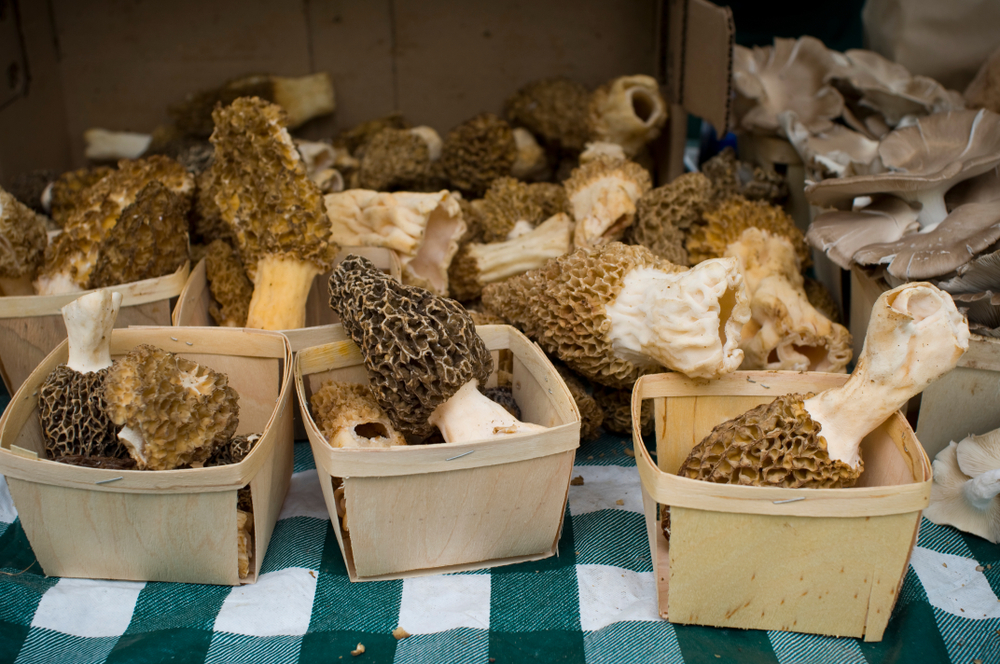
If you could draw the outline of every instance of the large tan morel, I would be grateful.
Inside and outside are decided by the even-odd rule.
[[[682,175],[665,185],[653,189],[639,199],[636,206],[636,218],[626,234],[630,243],[643,245],[657,255],[678,265],[689,265],[689,259],[685,245],[685,231],[701,219],[710,202],[712,184],[703,174],[695,172]]]
[[[677,474],[687,478],[728,484],[793,488],[839,488],[853,486],[863,469],[863,462],[855,469],[841,461],[830,459],[825,440],[820,433],[821,426],[813,420],[804,407],[804,401],[812,395],[788,394],[750,410],[738,417],[716,426],[704,440],[694,447]]]
[[[643,374],[663,369],[658,367],[641,367],[630,361],[617,357],[608,336],[612,325],[605,313],[605,307],[613,301],[621,291],[626,274],[637,268],[650,267],[674,273],[684,269],[656,257],[647,248],[613,242],[598,248],[584,248],[550,261],[542,267],[485,287],[482,298],[484,306],[500,315],[538,342],[544,351],[557,357],[573,370],[594,381],[613,387],[629,387]]]
[[[692,265],[710,259],[724,256],[728,245],[737,241],[747,228],[758,228],[786,238],[793,244],[803,269],[810,264],[810,251],[803,235],[789,215],[782,209],[762,201],[750,201],[740,196],[733,196],[703,214],[704,224],[695,225],[688,234],[686,246]]]
[[[209,313],[219,326],[234,327],[243,327],[246,323],[253,291],[253,287],[234,248],[224,240],[218,239],[211,242],[208,246],[205,258],[206,262],[206,276],[214,302],[210,304]]]
[[[426,421],[436,407],[454,395],[461,387],[474,378],[484,386],[492,371],[492,358],[467,311],[454,300],[437,296],[423,288],[402,285],[380,271],[368,259],[351,255],[334,270],[330,280],[331,308],[341,316],[343,327],[362,351],[373,395],[396,428],[408,435],[424,439],[437,429]]]
[[[52,371],[38,389],[38,409],[47,458],[54,459],[65,456],[110,457],[119,458],[127,455],[125,449],[117,439],[117,428],[107,413],[107,405],[103,395],[103,385],[109,369],[86,373],[81,373],[62,364]]]
[[[130,449],[140,466],[155,469],[169,469],[206,461],[218,445],[226,444],[235,433],[238,423],[239,408],[237,392],[230,386],[226,375],[151,345],[143,344],[134,349],[110,368],[105,383],[105,395],[111,420],[119,426],[126,426],[141,433],[144,441],[144,459]]]

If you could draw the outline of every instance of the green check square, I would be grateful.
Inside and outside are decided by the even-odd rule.
[[[643,514],[622,510],[609,510],[605,509],[572,517],[572,524],[577,564],[595,564],[610,565],[637,572],[652,572],[652,563],[646,531],[645,518]]]
[[[178,628],[172,628],[128,633],[119,638],[107,659],[106,664],[132,664],[144,662],[169,662],[173,664],[202,664],[205,660],[213,638],[212,629]]]
[[[280,520],[276,524],[261,569],[262,574],[292,567],[316,570],[320,568],[326,542],[326,537],[330,522],[328,519],[319,519],[311,517],[298,516]]]

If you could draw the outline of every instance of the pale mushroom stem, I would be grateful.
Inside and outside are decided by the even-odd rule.
[[[431,424],[438,427],[446,443],[473,441],[500,437],[504,435],[534,431],[544,431],[546,427],[518,420],[502,406],[479,392],[477,379],[472,379],[464,385],[449,399],[437,407],[428,419]]]
[[[110,350],[111,333],[122,301],[122,293],[105,290],[98,290],[83,296],[64,306],[61,311],[67,331],[68,341],[68,358],[66,366],[80,373],[90,373],[99,371],[112,365]]]
[[[962,488],[963,493],[966,499],[971,506],[981,511],[988,509],[996,496],[1000,494],[1000,469],[995,469],[981,474],[965,482]]]
[[[926,386],[953,368],[968,346],[969,333],[967,324],[948,295],[928,283],[909,283],[882,294],[874,305],[862,352],[854,372],[842,387],[825,391],[805,401],[803,405],[814,421],[822,426],[821,435],[826,439],[829,457],[857,468],[860,461],[859,449],[862,439]]]
[[[284,256],[268,255],[258,260],[253,293],[250,303],[246,327],[269,330],[286,330],[303,328],[305,324],[305,312],[307,299],[315,277],[321,273],[320,269],[311,262]]]
[[[945,201],[945,194],[955,183],[950,181],[945,185],[922,190],[908,194],[900,194],[905,201],[920,203],[921,207],[917,217],[921,232],[928,232],[937,227],[949,215]]]

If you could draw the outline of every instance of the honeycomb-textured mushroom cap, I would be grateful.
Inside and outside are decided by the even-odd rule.
[[[47,238],[45,222],[44,218],[16,199],[12,194],[0,188],[0,278],[13,279],[25,277],[31,278],[43,261]]]
[[[211,455],[204,463],[205,467],[228,465],[241,462],[247,457],[261,437],[259,434],[246,434],[234,436],[215,448]]]
[[[103,386],[108,372],[107,368],[95,372],[81,373],[62,364],[52,371],[38,389],[38,408],[46,455],[51,459],[66,456],[103,457],[122,458],[129,455],[117,437],[118,428],[112,421],[107,412],[107,405],[103,395]]]
[[[482,212],[482,225],[483,243],[503,242],[518,221],[526,221],[534,225],[543,219],[544,212],[542,202],[534,195],[532,186],[511,177],[499,177],[491,183],[484,196],[481,208]]]
[[[213,299],[209,307],[209,313],[219,326],[234,327],[241,327],[245,326],[253,291],[253,287],[235,249],[224,240],[216,239],[208,245],[205,257],[206,263],[206,276]]]
[[[642,196],[637,203],[635,221],[625,234],[629,242],[647,247],[655,254],[678,265],[689,265],[688,255],[684,245],[685,241],[684,231],[700,220],[704,211],[709,205],[712,186],[711,181],[701,173],[694,172],[682,175],[669,183],[651,190]]]
[[[411,436],[425,438],[435,429],[427,420],[435,409],[473,379],[484,385],[492,371],[492,359],[471,318],[463,307],[453,300],[437,296],[422,288],[402,285],[380,271],[367,259],[351,256],[337,266],[330,279],[331,308],[341,317],[343,326],[363,354],[373,394],[396,428]]]
[[[115,226],[101,244],[98,257],[91,276],[89,288],[99,288],[170,275],[189,260],[188,245],[188,213],[191,199],[176,194],[155,179],[138,192],[134,202],[123,210]]]
[[[627,228],[633,224],[637,201],[652,188],[650,173],[636,162],[598,158],[575,169],[564,185],[576,224],[574,243],[576,247],[594,246],[621,239]]]
[[[738,195],[728,199],[703,214],[704,224],[699,224],[692,228],[687,237],[686,247],[692,264],[725,255],[727,246],[738,240],[747,228],[758,228],[789,239],[803,268],[810,264],[809,247],[802,233],[788,214],[780,208],[762,201],[750,201]]]
[[[355,383],[328,380],[310,397],[310,407],[317,425],[329,444],[335,447],[364,448],[383,448],[406,444],[403,435],[395,429],[367,386]]]
[[[408,129],[413,125],[405,119],[401,113],[397,111],[385,116],[364,122],[338,134],[335,139],[335,144],[342,145],[352,154],[357,157],[361,157],[369,142],[378,134],[387,128],[397,130]]]
[[[607,431],[627,436],[632,436],[631,393],[631,388],[617,389],[596,385],[594,389],[594,399],[604,412],[603,426]],[[655,425],[654,416],[653,401],[647,399],[642,402],[640,412],[640,430],[643,436],[651,434]]]
[[[599,248],[585,248],[552,260],[543,266],[499,283],[489,284],[483,290],[483,304],[516,326],[541,345],[546,352],[556,356],[575,371],[593,380],[615,387],[625,387],[632,384],[643,374],[659,370],[659,366],[640,366],[629,360],[618,357],[608,336],[612,324],[604,313],[606,305],[613,301],[622,288],[625,275],[636,268],[651,267],[674,273],[683,269],[658,259],[643,247],[612,243]]]
[[[483,113],[461,124],[450,131],[445,139],[439,164],[444,174],[455,188],[474,194],[482,194],[494,179],[509,175],[517,157],[518,151],[512,130],[508,124],[493,114]]]
[[[85,199],[83,194],[89,188],[115,170],[109,166],[95,166],[62,173],[53,183],[50,192],[50,216],[58,226],[65,227],[69,219],[83,204]]]
[[[738,417],[716,426],[709,435],[694,448],[678,472],[680,476],[719,483],[755,486],[772,486],[788,488],[836,488],[853,486],[863,468],[862,462],[855,469],[842,461],[830,459],[825,438],[821,434],[821,426],[811,418],[803,403],[811,395],[789,394],[750,410]]]
[[[525,127],[550,147],[570,151],[582,150],[588,134],[587,117],[590,94],[585,86],[569,79],[558,77],[537,80],[526,84],[504,102],[504,116],[512,125]]]
[[[705,162],[701,167],[701,171],[712,183],[711,197],[713,201],[720,202],[738,194],[749,200],[765,200],[771,203],[777,203],[788,197],[788,189],[785,177],[780,174],[737,160],[734,149],[727,147],[718,154]]]
[[[138,434],[139,440],[122,437],[140,467],[161,470],[177,468],[207,460],[218,445],[227,443],[234,434],[238,425],[239,405],[237,392],[230,386],[226,375],[151,345],[145,344],[136,347],[112,366],[105,381],[104,394],[112,421]]]
[[[431,157],[429,145],[420,135],[409,130],[386,128],[374,135],[367,144],[361,158],[358,173],[358,188],[386,191],[398,189],[413,190],[427,185],[430,178]]]

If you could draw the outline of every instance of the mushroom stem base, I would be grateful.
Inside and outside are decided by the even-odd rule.
[[[536,424],[522,422],[514,417],[504,408],[478,391],[478,380],[474,379],[464,385],[447,401],[438,406],[428,419],[431,424],[438,427],[446,443],[465,442],[502,437],[511,434],[545,430],[547,428]]]
[[[288,257],[266,256],[258,260],[254,290],[249,307],[246,327],[269,330],[301,329],[305,324],[305,306],[314,278],[322,271],[312,263]]]

